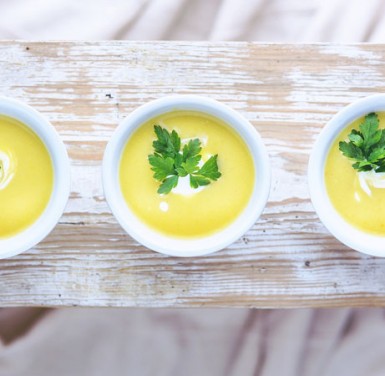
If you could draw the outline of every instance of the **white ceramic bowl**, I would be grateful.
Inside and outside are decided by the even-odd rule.
[[[55,226],[62,214],[69,196],[70,188],[70,168],[69,161],[65,147],[54,128],[43,116],[31,107],[21,102],[14,99],[4,97],[0,97],[0,114],[14,118],[20,121],[30,128],[38,135],[45,145],[51,157],[54,173],[54,187],[48,204],[46,208],[39,218],[30,226],[21,232],[11,237],[5,238],[0,238],[0,258],[10,257],[16,255],[33,247],[47,236]]]
[[[349,247],[360,252],[375,256],[385,257],[385,237],[373,235],[360,230],[347,222],[343,218],[335,209],[330,200],[327,193],[324,178],[325,162],[331,146],[336,138],[344,128],[350,124],[355,120],[371,112],[376,112],[385,111],[385,94],[377,94],[359,100],[345,107],[332,118],[324,128],[317,139],[310,156],[308,168],[308,180],[311,199],[314,207],[319,217],[325,226],[336,238]]]
[[[263,211],[268,198],[270,186],[270,169],[267,152],[259,135],[252,125],[239,114],[227,106],[214,100],[198,96],[172,96],[159,99],[146,104],[133,111],[117,128],[106,148],[103,161],[103,185],[106,199],[114,215],[125,231],[140,243],[151,249],[168,255],[186,257],[203,255],[211,253],[224,248],[242,236],[255,222]],[[135,216],[128,207],[124,200],[120,187],[118,175],[119,167],[122,151],[131,134],[141,125],[155,116],[172,111],[184,110],[197,111],[209,114],[222,120],[235,129],[247,145],[252,155],[256,170],[256,178],[254,191],[247,207],[233,223],[223,230],[211,235],[196,239],[183,239],[166,236],[148,227]]]

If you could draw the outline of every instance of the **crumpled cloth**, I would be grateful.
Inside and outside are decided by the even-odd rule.
[[[88,309],[72,308],[51,311],[25,336],[5,347],[0,347],[0,376],[43,376],[47,375],[64,376],[71,375],[94,376],[116,375],[161,376],[328,376],[383,376],[385,372],[385,309],[248,310],[244,309]]]
[[[23,309],[0,309],[0,376],[122,375],[245,376],[336,376],[385,376],[385,310],[376,308],[348,309],[270,310],[229,309],[64,309],[48,311]],[[134,40],[247,40],[279,42],[332,42],[341,43],[368,42],[385,43],[385,0],[123,0],[0,0],[0,39],[67,40],[129,39]]]
[[[385,0],[200,0],[28,0],[0,0],[0,38],[50,40],[54,39],[87,40],[112,39],[151,40],[246,40],[280,42],[330,42],[343,43],[366,42],[383,43],[385,36]]]

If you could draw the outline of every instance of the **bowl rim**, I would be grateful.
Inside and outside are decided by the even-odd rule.
[[[376,235],[365,232],[347,222],[337,211],[332,204],[327,194],[324,176],[324,170],[327,156],[333,143],[340,133],[345,128],[355,120],[371,112],[381,112],[385,111],[385,94],[381,93],[365,97],[357,100],[346,106],[336,113],[321,131],[317,138],[310,155],[308,166],[308,186],[311,200],[314,208],[321,221],[332,235],[347,246],[362,253],[374,256],[385,257],[385,236]]]
[[[231,244],[242,236],[257,221],[265,206],[269,196],[271,175],[267,151],[259,134],[249,122],[236,111],[224,104],[208,97],[193,95],[173,95],[163,97],[149,102],[137,108],[126,117],[118,126],[114,132],[105,150],[102,167],[102,180],[105,197],[110,208],[117,221],[130,236],[143,245],[151,250],[171,256],[186,257],[200,256],[209,254],[224,248]],[[255,167],[258,172],[258,184],[254,183],[254,189],[248,205],[238,218],[223,230],[210,235],[198,238],[178,238],[164,235],[148,227],[131,212],[124,200],[120,187],[118,173],[122,151],[131,134],[141,125],[152,118],[161,114],[180,110],[203,112],[223,120],[239,134],[248,147],[253,158]]]
[[[44,144],[48,151],[51,159],[54,175],[54,180],[53,189],[48,203],[42,214],[38,218],[35,222],[25,229],[10,237],[0,238],[0,259],[11,257],[31,249],[46,237],[56,225],[63,213],[70,193],[70,164],[66,149],[59,135],[51,123],[39,112],[29,105],[17,99],[4,96],[0,96],[0,114],[18,120],[32,130],[40,139]]]

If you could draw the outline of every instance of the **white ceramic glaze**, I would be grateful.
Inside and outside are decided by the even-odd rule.
[[[125,231],[140,243],[151,249],[168,255],[185,257],[205,255],[223,249],[241,237],[255,222],[263,211],[268,198],[270,186],[270,167],[266,150],[260,136],[251,124],[238,113],[227,106],[212,99],[198,96],[169,96],[150,102],[138,108],[125,118],[117,128],[106,148],[103,161],[103,185],[106,199],[114,215]],[[255,187],[248,205],[236,220],[223,230],[208,236],[193,239],[169,237],[150,228],[136,217],[125,203],[119,184],[119,166],[122,152],[127,141],[133,132],[142,124],[154,117],[167,112],[180,110],[197,111],[209,114],[222,120],[236,130],[249,148],[255,165],[256,173]]]
[[[331,146],[341,131],[355,120],[371,112],[381,112],[385,111],[385,94],[377,94],[359,100],[347,106],[337,113],[328,123],[320,133],[315,143],[309,160],[308,171],[308,180],[311,199],[314,207],[319,217],[327,229],[340,241],[351,248],[360,252],[375,256],[385,257],[385,237],[370,234],[363,231],[345,221],[335,209],[328,196],[326,189],[324,177],[325,162]]]
[[[21,232],[11,237],[4,238],[0,238],[0,258],[10,257],[21,253],[33,247],[47,236],[55,226],[60,218],[63,212],[69,196],[70,188],[70,166],[69,161],[65,147],[54,128],[41,114],[31,107],[17,100],[5,97],[0,97],[0,114],[4,115],[17,119],[30,128],[38,135],[45,145],[51,157],[54,173],[54,183],[53,190],[48,204],[46,208],[39,218],[30,226]]]

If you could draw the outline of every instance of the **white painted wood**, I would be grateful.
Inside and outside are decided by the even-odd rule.
[[[161,307],[203,306],[250,307],[373,306],[385,305],[385,259],[377,259],[349,250],[329,235],[315,214],[309,199],[306,177],[308,155],[319,131],[335,112],[355,99],[371,94],[385,91],[385,45],[269,45],[253,43],[115,42],[85,43],[46,42],[42,43],[0,41],[0,93],[25,101],[47,116],[63,138],[72,162],[72,193],[65,214],[52,234],[34,249],[14,258],[0,261],[0,306],[32,305],[53,306],[130,306]],[[103,197],[100,168],[104,147],[119,121],[139,105],[156,98],[173,93],[196,94],[209,96],[228,104],[249,119],[262,135],[269,151],[273,172],[272,188],[269,203],[262,217],[244,237],[227,249],[206,257],[191,259],[177,259],[152,252],[139,245],[124,233],[111,214]]]

